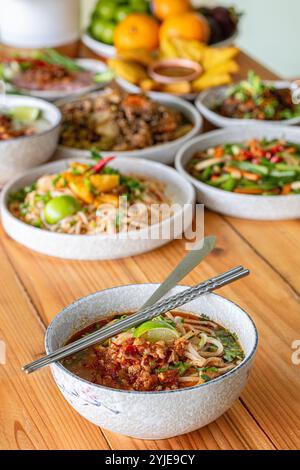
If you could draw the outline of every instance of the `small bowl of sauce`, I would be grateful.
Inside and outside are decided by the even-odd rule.
[[[196,80],[203,72],[203,68],[196,62],[186,59],[170,59],[158,61],[150,65],[148,72],[152,79],[158,82],[163,83],[170,83],[190,81]]]

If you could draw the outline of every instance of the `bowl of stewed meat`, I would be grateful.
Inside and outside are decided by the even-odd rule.
[[[151,98],[145,95],[127,93],[117,86],[109,86],[104,91],[88,94],[83,97],[56,102],[63,115],[58,154],[59,158],[83,158],[89,155],[90,150],[95,149],[104,156],[109,155],[113,152],[119,156],[128,156],[138,158],[144,158],[168,164],[173,163],[176,153],[182,144],[201,132],[203,121],[198,111],[189,103],[181,99],[164,95],[151,94]]]
[[[106,341],[67,358],[51,366],[53,376],[59,389],[71,406],[89,421],[111,431],[142,439],[163,439],[190,432],[209,424],[229,409],[241,393],[247,382],[256,352],[258,339],[255,325],[246,312],[233,303],[217,295],[210,294],[200,298],[181,308],[143,323]],[[118,287],[101,291],[79,300],[61,311],[51,323],[46,333],[45,344],[48,354],[63,346],[136,312],[153,293],[158,286],[153,284],[143,284]],[[170,295],[184,291],[184,286],[174,288]]]

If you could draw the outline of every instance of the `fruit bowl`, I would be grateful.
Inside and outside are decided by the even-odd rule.
[[[96,5],[92,14],[90,23],[82,38],[83,43],[101,57],[109,58],[115,56],[117,51],[114,45],[114,34],[116,26],[132,14],[145,14],[150,15],[164,26],[165,20],[172,16],[177,16],[191,11],[186,9],[182,3],[166,1],[164,6],[164,1],[160,2],[149,2],[145,0],[117,0],[115,3],[110,0],[99,0]],[[209,44],[218,47],[222,47],[233,44],[238,35],[238,25],[241,14],[237,12],[234,8],[228,8],[227,7],[202,7],[191,12],[201,15],[210,30],[211,39]]]

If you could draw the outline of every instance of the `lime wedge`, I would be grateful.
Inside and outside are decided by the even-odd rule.
[[[16,120],[22,122],[26,123],[30,123],[35,121],[39,118],[40,114],[40,109],[35,107],[14,107],[16,108],[11,108],[10,113],[11,117]]]
[[[160,341],[164,341],[168,343],[173,341],[179,338],[180,336],[176,329],[169,325],[165,322],[157,321],[149,321],[142,324],[135,329],[134,336],[136,338],[142,337],[148,341],[152,343]]]

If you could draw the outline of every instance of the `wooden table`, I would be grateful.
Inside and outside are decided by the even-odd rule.
[[[122,284],[152,282],[161,282],[184,254],[183,242],[176,241],[150,254],[118,261],[98,262],[72,262],[48,258],[34,253],[13,242],[0,229],[0,339],[7,344],[7,364],[0,367],[0,448],[5,449],[148,449],[156,450],[185,449],[295,449],[300,447],[300,367],[292,364],[292,343],[300,337],[300,275],[299,271],[300,235],[300,221],[257,222],[234,219],[206,212],[205,233],[218,235],[218,246],[214,252],[185,282],[193,284],[241,263],[251,269],[252,274],[249,278],[223,290],[222,294],[236,302],[251,314],[259,329],[260,344],[257,358],[249,384],[240,398],[231,409],[217,421],[203,429],[177,438],[161,441],[138,441],[100,429],[81,418],[66,402],[56,387],[48,369],[26,378],[19,368],[44,352],[43,340],[46,327],[57,312],[74,300],[95,291]],[[240,60],[243,76],[250,67],[266,78],[274,77],[271,73],[242,53]]]

